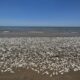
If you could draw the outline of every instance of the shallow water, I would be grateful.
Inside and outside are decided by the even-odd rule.
[[[28,36],[33,37],[57,37],[55,36],[60,37],[71,37],[80,36],[80,27],[23,27],[17,26],[19,27],[13,26],[15,27],[0,27],[0,37],[30,37]]]

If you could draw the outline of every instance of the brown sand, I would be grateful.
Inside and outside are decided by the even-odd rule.
[[[50,77],[48,76],[50,75],[44,75],[38,74],[38,73],[33,71],[29,69],[28,70],[22,69],[20,71],[16,71],[16,72],[12,74],[10,73],[0,73],[0,80],[80,80],[80,71],[76,72],[71,72],[63,74],[65,75],[61,75]]]

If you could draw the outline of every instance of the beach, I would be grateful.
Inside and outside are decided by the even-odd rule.
[[[10,38],[0,38],[0,76],[1,74],[0,79],[3,80],[36,80],[69,80],[79,80],[80,78],[79,76],[80,72],[80,37],[18,37],[12,38],[12,37]]]

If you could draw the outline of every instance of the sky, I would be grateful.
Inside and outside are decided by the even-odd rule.
[[[0,26],[80,26],[80,0],[0,0]]]

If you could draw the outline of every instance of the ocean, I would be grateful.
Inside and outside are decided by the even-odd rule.
[[[4,27],[5,26],[0,26],[0,37],[76,37],[80,36],[80,27],[39,27],[41,26],[33,27],[29,27],[27,26],[28,27],[20,26],[15,27],[17,26],[12,27],[8,26]]]

